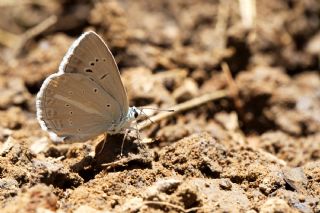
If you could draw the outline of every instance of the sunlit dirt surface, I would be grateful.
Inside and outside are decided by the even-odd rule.
[[[35,1],[31,0],[19,4],[14,1],[0,1],[0,194],[0,212],[76,212],[80,213],[121,212],[320,212],[320,76],[319,72],[320,40],[320,5],[317,0],[297,1],[260,0],[256,1],[167,0],[71,1]],[[231,90],[229,95],[165,119],[140,132],[142,139],[152,139],[150,143],[138,142],[135,130],[126,138],[122,157],[121,152],[122,135],[108,136],[105,145],[101,137],[83,143],[65,144],[54,144],[36,121],[35,97],[42,83],[47,76],[57,71],[60,61],[74,39],[86,30],[94,30],[104,38],[116,58],[131,105],[148,106],[165,109],[203,95],[223,89]],[[240,4],[247,4],[255,8],[256,14],[248,23],[241,15]],[[26,31],[45,25],[49,17],[57,17],[53,23],[33,35]],[[230,68],[231,78],[223,68],[223,64]],[[248,6],[246,13],[254,12]]]

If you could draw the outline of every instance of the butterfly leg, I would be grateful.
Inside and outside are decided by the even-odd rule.
[[[102,146],[100,150],[97,154],[98,155],[100,155],[102,152],[104,148],[106,141],[107,137],[107,133],[105,132],[104,134],[104,138]]]
[[[125,140],[129,131],[129,129],[126,129],[122,142],[121,147],[120,157],[121,156],[122,158],[123,154],[123,149]]]
[[[137,136],[139,143],[141,143],[141,139],[140,132],[139,131],[137,122],[135,122],[135,124],[136,128],[135,128]]]

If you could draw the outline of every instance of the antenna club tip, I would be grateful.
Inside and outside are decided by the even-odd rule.
[[[172,109],[159,109],[155,108],[143,107],[139,107],[140,111],[144,110],[145,109],[153,110],[158,111],[173,112],[176,110]]]

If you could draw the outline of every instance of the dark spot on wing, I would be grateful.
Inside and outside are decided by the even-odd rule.
[[[69,104],[65,104],[66,107],[70,107],[70,105]]]
[[[104,75],[100,77],[101,80],[108,76],[108,74],[104,74]]]
[[[74,114],[72,113],[74,112],[70,111],[70,115]]]
[[[107,104],[107,107],[110,107],[110,104]]]
[[[91,62],[90,65],[93,66],[96,64],[93,62]]]
[[[103,59],[104,63],[106,60],[104,57]]]
[[[97,87],[96,89],[95,87],[93,91],[96,93],[98,91]]]
[[[95,59],[96,62],[100,61],[98,60],[100,59]]]
[[[88,68],[84,71],[87,72],[92,72],[90,73],[94,72],[90,69]]]

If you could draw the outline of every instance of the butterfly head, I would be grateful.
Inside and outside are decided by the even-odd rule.
[[[140,114],[141,116],[141,110],[135,107],[133,109],[134,113],[134,117],[136,120],[139,116]]]
[[[142,113],[142,111],[136,107],[132,106],[134,107],[130,107],[128,113],[128,117],[131,121],[131,119],[134,120],[138,118]]]

